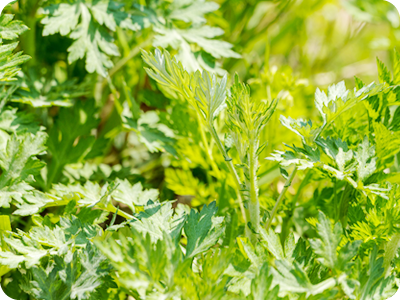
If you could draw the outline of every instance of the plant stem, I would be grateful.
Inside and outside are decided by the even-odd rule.
[[[117,91],[115,87],[112,82],[110,77],[107,77],[107,82],[109,86],[111,92],[114,98],[114,104],[119,115],[121,116],[123,112],[123,107],[119,101],[119,96]]]
[[[205,132],[203,126],[199,125],[202,123],[201,116],[200,117],[199,113],[196,113],[199,126],[200,136],[201,134],[202,143],[204,144],[206,155],[207,153],[207,158],[213,170],[215,175],[213,175],[219,179],[220,178],[222,177],[220,175],[221,173],[218,167],[212,157],[212,153],[208,143],[207,140]]]
[[[268,231],[280,205],[287,190],[290,186],[292,182],[297,171],[297,166],[295,166],[292,173],[288,179],[286,181],[284,187],[279,196],[271,213],[271,215],[267,223],[266,227],[267,233]]]
[[[351,193],[352,189],[350,184],[346,183],[346,187],[344,192],[343,193],[347,192],[345,196],[341,200],[339,214],[340,221],[342,222],[343,228],[346,228],[347,224],[349,202],[351,198]]]
[[[36,27],[37,19],[36,14],[39,4],[39,0],[33,1],[23,1],[20,4],[20,8],[24,10],[24,12],[21,16],[24,22],[29,29],[25,34],[21,36],[21,44],[25,53],[31,56],[31,59],[27,63],[28,66],[34,66],[36,63]]]
[[[114,67],[109,70],[109,72],[108,76],[111,77],[117,72],[134,57],[138,54],[140,53],[141,48],[147,47],[147,46],[151,45],[152,39],[152,35],[149,35],[144,41],[132,48],[128,55],[122,58],[117,62],[115,63]],[[102,89],[107,83],[107,78],[104,78],[102,84]]]
[[[137,218],[115,207],[111,204],[111,203],[107,205],[109,206],[103,208],[103,209],[112,213],[118,213],[116,214],[126,219],[131,220],[136,219],[137,221]]]
[[[250,200],[248,206],[249,214],[250,218],[249,218],[248,222],[251,222],[252,228],[257,234],[259,232],[260,216],[259,202],[258,197],[257,174],[257,169],[258,161],[256,151],[258,147],[255,147],[255,141],[250,141],[248,154],[249,158],[249,166]],[[257,238],[253,232],[251,238],[251,242],[254,244]]]
[[[209,124],[208,128],[216,143],[219,150],[223,156],[230,172],[233,176],[234,180],[237,190],[237,194],[240,208],[245,224],[247,224],[248,216],[246,215],[246,211],[243,204],[242,189],[242,187],[240,183],[240,179],[233,164],[232,160],[228,155],[218,136],[217,132],[215,130],[214,126],[211,124]]]
[[[397,233],[393,235],[391,239],[388,243],[386,247],[385,255],[383,265],[385,271],[384,273],[385,279],[390,273],[390,266],[391,262],[394,258],[400,245],[400,234],[398,233]]]
[[[308,170],[304,178],[304,179],[301,180],[301,184],[300,185],[297,189],[296,195],[293,198],[290,203],[290,209],[287,211],[286,216],[283,220],[283,222],[280,236],[282,244],[284,244],[284,242],[289,234],[289,230],[292,222],[291,220],[293,216],[297,201],[304,187],[307,186],[312,175],[311,169],[308,169]]]
[[[135,56],[140,53],[140,49],[146,47],[151,44],[153,35],[149,35],[144,41],[137,45],[133,48],[131,50],[127,55],[119,60],[114,66],[114,67],[109,70],[107,78],[105,78],[100,82],[97,84],[95,94],[98,97],[102,95],[103,91],[103,90],[107,84],[109,79],[110,78],[116,73]]]

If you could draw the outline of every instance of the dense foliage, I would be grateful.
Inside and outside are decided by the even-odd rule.
[[[146,299],[312,299],[347,299],[376,300],[389,298],[400,286],[400,56],[395,49],[400,43],[400,18],[394,7],[382,0],[283,0],[279,1],[233,0],[133,0],[19,0],[6,7],[0,18],[0,274],[3,291],[14,299],[77,300]]]

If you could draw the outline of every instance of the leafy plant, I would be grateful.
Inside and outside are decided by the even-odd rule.
[[[13,299],[105,299],[261,299],[292,300],[349,299],[388,299],[399,288],[400,206],[400,110],[399,105],[400,55],[391,49],[397,45],[399,20],[390,6],[376,2],[312,0],[308,1],[210,1],[202,0],[146,1],[98,0],[60,1],[20,0],[8,6],[0,21],[0,270],[2,290]],[[377,71],[369,72],[368,56],[375,59],[376,48],[383,60],[377,60]],[[390,49],[392,69],[388,67],[386,51]],[[335,23],[344,13],[349,22]],[[340,26],[348,35],[337,34]],[[349,73],[359,76],[350,82]]]

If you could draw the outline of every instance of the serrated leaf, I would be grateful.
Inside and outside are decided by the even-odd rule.
[[[133,185],[129,183],[127,179],[123,180],[117,179],[115,183],[117,187],[112,196],[117,201],[121,203],[126,204],[135,213],[135,206],[142,206],[146,205],[149,201],[153,201],[153,202],[157,200],[159,194],[158,190],[154,189],[149,189],[143,190],[142,184],[139,182]]]
[[[280,240],[277,234],[270,228],[268,232],[264,229],[265,228],[260,227],[260,235],[267,246],[267,249],[273,254],[276,259],[282,260],[286,257],[285,256]]]
[[[379,79],[381,83],[386,83],[391,84],[391,74],[388,70],[386,66],[384,65],[382,61],[380,61],[377,57],[377,62]]]
[[[35,134],[43,129],[36,120],[35,115],[26,113],[22,111],[20,111],[16,108],[8,108],[3,110],[0,114],[0,129],[5,131],[9,133],[15,133],[18,135],[23,132],[29,132]]]
[[[88,95],[90,87],[88,83],[86,82],[78,84],[76,79],[68,80],[64,82],[60,83],[56,79],[52,78],[39,77],[35,72],[31,71],[29,74],[24,76],[19,83],[20,87],[12,97],[12,101],[31,105],[33,107],[50,107],[52,106],[69,107],[73,105],[73,100]]]
[[[186,248],[186,257],[189,258],[193,257],[207,250],[216,243],[224,231],[223,223],[223,218],[214,216],[217,211],[216,203],[213,202],[207,206],[204,205],[200,213],[199,213],[192,209],[184,226],[184,230],[188,240]]]
[[[143,211],[136,215],[139,220],[131,222],[131,226],[136,230],[144,235],[149,234],[152,242],[154,243],[163,238],[165,233],[171,236],[173,241],[177,241],[178,238],[180,238],[182,228],[185,221],[187,217],[185,213],[181,210],[181,214],[177,214],[173,215],[172,205],[169,201],[161,205],[158,201],[154,203],[150,202],[145,206],[144,211]]]
[[[223,77],[219,83],[215,75],[211,75],[207,72],[202,72],[201,77],[198,73],[194,76],[197,77],[197,86],[195,90],[195,99],[198,101],[197,104],[203,115],[206,120],[213,121],[217,117],[219,113],[224,107],[225,100],[226,96],[226,92],[227,76]]]
[[[388,129],[381,123],[373,123],[373,126],[375,133],[376,153],[378,166],[381,167],[388,161],[392,160],[400,150],[400,132],[394,132]],[[372,154],[372,149],[371,152]]]
[[[168,16],[172,19],[181,20],[188,23],[200,24],[206,21],[204,17],[205,14],[212,12],[218,9],[219,5],[215,2],[200,0],[195,1],[175,1],[171,6],[171,14]]]
[[[369,177],[376,169],[376,162],[377,158],[375,156],[375,146],[371,145],[368,139],[368,137],[365,137],[363,141],[358,147],[357,151],[355,153],[355,157],[358,163],[357,167],[357,171],[358,179],[362,181],[363,181]]]
[[[204,70],[202,72],[198,71],[194,73],[188,73],[183,67],[175,58],[171,58],[170,54],[166,51],[162,52],[156,48],[155,54],[142,51],[143,60],[152,68],[146,70],[149,76],[161,85],[178,94],[189,102],[203,118],[202,119],[206,124],[210,124],[224,107],[226,91],[226,82],[227,78],[225,76],[220,82],[215,76]]]
[[[67,299],[76,299],[80,300],[87,299],[92,299],[91,295],[102,285],[115,288],[116,286],[106,282],[113,279],[107,274],[110,269],[103,255],[95,248],[89,244],[85,249],[74,253],[72,260],[70,262],[67,258],[55,257],[55,265],[49,268],[45,269],[41,267],[36,267],[31,270],[32,279],[29,283],[24,285],[24,289],[30,294],[40,299],[50,300]],[[107,292],[96,299],[108,299],[108,294]]]
[[[381,257],[378,258],[378,249],[375,245],[369,256],[369,268],[367,276],[367,280],[363,286],[361,290],[361,300],[371,300],[373,299],[374,291],[375,293],[376,284],[381,278],[384,272],[383,263],[383,258]]]
[[[17,20],[13,20],[14,16],[15,15],[9,14],[1,14],[0,19],[0,41],[1,43],[1,39],[10,40],[16,39],[17,38],[23,33],[28,30],[28,26],[24,25],[22,21]]]
[[[269,266],[266,262],[259,270],[259,272],[256,277],[252,280],[251,285],[251,294],[249,299],[259,300],[257,299],[268,299],[275,300],[282,299],[278,297],[279,289],[278,285],[274,286],[272,285],[273,277],[269,270]]]
[[[144,144],[151,153],[158,152],[162,152],[166,151],[170,153],[175,156],[177,156],[177,153],[175,149],[176,140],[173,131],[164,124],[160,123],[158,115],[153,111],[149,111],[141,114],[140,118],[136,120],[132,118],[124,116],[123,119],[123,125],[124,129],[135,132],[138,137],[140,142]]]
[[[18,45],[16,41],[15,43],[12,43],[4,45],[0,45],[0,82],[7,82],[11,81],[16,80],[16,73],[20,70],[19,66],[29,60],[30,56],[26,55],[22,55],[22,52],[14,53],[13,52]]]
[[[318,216],[317,231],[321,239],[310,239],[310,244],[314,251],[319,257],[318,260],[323,264],[329,268],[335,269],[337,265],[337,249],[341,239],[342,229],[341,223],[336,223],[333,229],[330,220],[320,211]]]
[[[46,134],[42,132],[39,132],[35,135],[27,133],[18,136],[14,134],[9,138],[5,152],[0,152],[0,166],[3,171],[2,175],[0,177],[0,190],[2,195],[0,203],[0,206],[5,207],[9,207],[12,198],[18,201],[26,191],[33,189],[24,181],[29,181],[33,180],[33,175],[37,175],[44,166],[44,163],[40,161],[35,157],[37,155],[46,153],[44,144],[47,138]]]
[[[113,42],[112,36],[107,30],[115,31],[117,25],[127,28],[133,26],[129,15],[121,11],[121,6],[112,1],[104,0],[99,1],[79,1],[68,3],[55,4],[44,9],[48,15],[41,21],[44,25],[43,36],[51,35],[57,33],[63,35],[67,35],[74,41],[68,49],[68,61],[71,63],[79,59],[86,57],[86,70],[90,73],[96,72],[104,77],[108,76],[106,71],[114,65],[108,56],[120,56],[117,46]]]

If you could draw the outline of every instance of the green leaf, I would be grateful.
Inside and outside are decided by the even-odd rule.
[[[357,171],[358,179],[362,181],[366,179],[375,172],[376,168],[376,162],[377,158],[375,156],[375,148],[372,144],[371,146],[367,136],[365,137],[363,141],[358,147],[357,151],[355,153],[355,157],[358,163],[357,167]]]
[[[52,159],[48,167],[47,186],[50,187],[53,182],[59,181],[63,169],[65,165],[78,162],[82,160],[88,155],[94,144],[96,139],[92,134],[92,129],[98,126],[99,120],[96,116],[97,110],[93,101],[80,101],[72,108],[65,108],[61,109],[55,124],[51,129],[49,133],[48,146],[49,151],[52,155]]]
[[[184,230],[187,237],[186,255],[187,259],[193,257],[207,250],[216,244],[218,240],[224,232],[223,217],[215,217],[217,210],[216,204],[217,203],[213,202],[207,206],[204,205],[200,213],[197,212],[193,209],[191,210],[186,223],[184,226]]]
[[[269,266],[266,262],[259,270],[259,272],[256,277],[252,280],[251,285],[251,295],[249,299],[259,300],[257,299],[271,299],[276,300],[281,299],[278,297],[279,289],[278,285],[274,286],[272,285],[273,277],[269,270]]]
[[[355,290],[359,287],[360,283],[356,280],[348,278],[346,278],[340,282],[340,285],[345,294],[351,299],[356,299],[356,297],[354,294]]]
[[[151,3],[146,6],[133,5],[137,9],[134,13],[133,22],[137,29],[143,29],[152,25],[153,29],[156,33],[153,42],[153,47],[170,48],[176,50],[178,59],[188,71],[193,72],[201,69],[212,70],[216,71],[220,75],[225,73],[214,60],[226,57],[240,58],[240,55],[232,50],[233,45],[227,42],[216,39],[214,38],[220,36],[225,32],[221,28],[205,25],[206,21],[205,14],[215,11],[219,7],[216,3],[204,0],[191,0],[189,1],[180,1]],[[193,52],[194,48],[199,49],[199,51]]]
[[[198,73],[195,74],[195,78],[197,78],[197,86],[195,90],[195,99],[198,101],[197,104],[205,119],[212,122],[218,115],[219,113],[224,107],[225,100],[226,96],[226,92],[227,76],[225,75],[219,83],[215,75],[216,74],[211,75],[207,72],[203,71],[201,75]]]
[[[123,180],[117,179],[115,183],[116,183],[117,187],[112,196],[117,201],[121,203],[125,204],[135,213],[135,206],[142,206],[146,205],[150,201],[157,201],[159,193],[157,189],[149,189],[143,190],[142,184],[139,182],[133,185],[129,183],[127,179]]]
[[[0,215],[0,231],[4,232],[5,231],[10,231],[12,230],[11,225],[10,216],[6,215]]]
[[[124,129],[135,132],[138,135],[139,141],[143,143],[151,153],[168,151],[170,153],[175,156],[177,156],[177,153],[175,149],[176,140],[173,131],[164,124],[160,123],[160,119],[158,115],[153,111],[149,111],[141,114],[140,118],[136,120],[130,117],[122,116]]]
[[[388,89],[386,84],[376,84],[372,83],[359,89],[359,90],[354,89],[354,91],[347,90],[344,81],[330,86],[327,94],[317,88],[315,95],[315,105],[322,116],[323,120],[323,124],[319,130],[315,131],[315,135],[314,138],[318,136],[327,125],[329,125],[340,115],[354,107],[359,103]]]
[[[337,84],[334,84],[328,87],[328,92],[327,94],[319,89],[317,88],[316,92],[315,93],[315,105],[320,112],[325,122],[326,122],[327,118],[327,113],[324,109],[328,108],[331,103],[335,103],[337,100],[342,99],[346,100],[347,97],[349,92],[346,88],[345,83],[346,82],[342,81]]]
[[[202,202],[210,196],[205,184],[201,182],[198,178],[194,177],[190,170],[182,170],[169,168],[165,170],[165,179],[167,187],[172,190],[175,194],[184,196],[187,195],[193,196],[197,199]]]
[[[391,74],[388,70],[386,66],[384,65],[382,61],[381,61],[377,58],[378,71],[379,77],[379,81],[382,83],[386,83],[391,84]]]
[[[162,27],[157,30],[158,34],[154,39],[153,46],[157,47],[166,48],[170,47],[179,51],[177,55],[178,60],[182,63],[187,71],[194,72],[202,68],[207,69],[207,65],[201,61],[200,57],[196,57],[191,50],[191,45],[195,45],[216,59],[219,59],[225,57],[240,58],[241,56],[232,50],[233,45],[227,42],[213,39],[214,37],[222,35],[225,32],[218,27],[202,26],[200,27],[181,29],[173,29]]]
[[[318,216],[317,231],[321,239],[310,239],[310,244],[315,253],[319,256],[318,260],[327,267],[334,270],[337,266],[337,249],[339,245],[341,239],[342,231],[342,227],[340,222],[336,223],[333,229],[330,220],[320,211]]]
[[[255,267],[260,268],[263,266],[264,262],[268,259],[267,254],[263,248],[260,244],[256,245],[256,248],[250,243],[248,239],[242,238],[238,238],[238,242],[240,242],[239,248],[243,250],[246,258],[250,259],[249,260]]]
[[[55,265],[48,268],[36,267],[31,270],[32,279],[29,283],[24,285],[24,289],[33,296],[39,299],[51,300],[68,299],[93,299],[92,294],[103,285],[114,288],[117,286],[112,283],[112,278],[108,276],[110,268],[103,255],[95,248],[89,244],[84,250],[80,250],[74,253],[72,260],[68,257],[55,257]],[[96,299],[109,299],[107,292]]]
[[[239,82],[239,77],[236,73],[235,78],[235,83],[231,88],[231,94],[227,102],[228,119],[227,124],[231,131],[241,136],[250,143],[254,143],[254,139],[258,138],[260,132],[270,119],[276,108],[278,101],[274,100],[269,104],[264,101],[256,101],[250,97],[250,88],[249,86]]]
[[[215,75],[210,75],[206,70],[189,73],[185,70],[180,62],[178,63],[175,57],[171,58],[170,54],[166,51],[162,52],[156,48],[155,55],[142,50],[142,56],[145,63],[152,68],[146,68],[148,75],[158,83],[163,86],[178,94],[189,102],[203,118],[206,124],[210,124],[224,107],[226,91],[226,84],[227,78],[225,77],[219,82]]]
[[[399,52],[395,49],[394,51],[393,60],[394,61],[393,68],[393,84],[399,84],[400,82],[400,56]]]
[[[287,117],[287,118],[282,115],[281,114],[280,119],[281,124],[287,128],[301,137],[304,143],[311,142],[313,139],[318,129],[318,127],[314,125],[311,121],[312,120],[307,121],[303,119],[292,119],[291,117]]]
[[[7,82],[11,81],[16,80],[16,74],[20,69],[18,66],[24,63],[30,59],[30,56],[26,55],[22,55],[22,52],[14,53],[13,52],[18,45],[16,41],[15,43],[12,43],[4,45],[0,45],[0,82]]]
[[[362,285],[361,294],[361,300],[372,300],[375,293],[378,281],[381,279],[384,273],[383,262],[383,257],[377,258],[378,249],[375,245],[369,256],[369,269],[367,274],[365,274],[366,282]]]
[[[8,133],[15,133],[18,135],[24,132],[29,132],[35,134],[43,129],[36,120],[35,115],[26,113],[22,111],[17,111],[17,108],[7,108],[0,113],[0,129],[5,131]]]
[[[68,80],[61,83],[54,78],[39,77],[35,72],[31,71],[29,75],[25,75],[22,79],[21,86],[13,96],[11,101],[28,104],[35,108],[40,107],[50,107],[52,106],[69,107],[73,105],[73,100],[81,97],[88,96],[90,87],[88,83],[86,82],[78,84],[76,79]]]
[[[208,53],[217,59],[224,58],[241,58],[241,55],[232,50],[233,45],[227,42],[219,40],[211,39],[221,35],[225,32],[217,27],[203,26],[199,28],[188,29],[180,34],[187,42],[194,43],[201,47],[204,51]]]
[[[183,226],[186,219],[186,215],[184,211],[182,211],[178,214],[173,215],[174,211],[173,211],[171,202],[168,202],[161,204],[158,202],[153,203],[151,202],[145,206],[143,211],[136,215],[139,220],[131,222],[131,225],[133,228],[144,235],[149,234],[150,238],[153,243],[163,239],[165,233],[171,236],[173,241],[178,241],[181,235],[181,231]]]
[[[18,199],[18,203],[16,203],[17,209],[13,213],[14,215],[27,216],[32,215],[41,211],[46,207],[54,206],[63,204],[55,197],[51,195],[43,193],[36,190],[34,190],[23,194],[22,198]]]
[[[9,139],[5,151],[0,152],[0,166],[3,171],[0,177],[0,192],[2,195],[0,203],[0,206],[5,207],[9,207],[12,198],[18,201],[25,192],[33,189],[26,182],[32,181],[34,175],[37,175],[44,166],[44,163],[40,161],[36,158],[36,155],[44,154],[46,149],[44,145],[47,136],[44,132],[39,132],[35,135],[27,133],[18,136],[12,135]]]
[[[23,241],[18,239],[3,237],[3,239],[8,246],[13,251],[0,251],[0,264],[8,267],[12,269],[17,268],[23,263],[26,268],[30,268],[35,265],[39,264],[41,259],[48,254],[48,251],[41,248],[36,247],[33,241]]]
[[[377,164],[381,169],[387,163],[392,161],[396,155],[400,150],[400,132],[394,132],[388,129],[381,123],[373,123],[373,127],[375,132],[376,154],[377,160]]]
[[[290,261],[293,260],[293,257],[296,246],[295,239],[293,232],[291,232],[287,237],[285,241],[284,246],[285,258]]]
[[[260,227],[260,235],[263,240],[266,244],[267,249],[273,254],[276,259],[283,260],[285,257],[285,255],[278,235],[270,228],[268,232],[264,229],[264,228]]]
[[[340,172],[345,172],[347,163],[352,160],[353,156],[353,151],[349,150],[347,143],[343,141],[339,138],[340,139],[333,139],[329,137],[327,139],[319,138],[315,141],[319,146],[323,147],[325,153],[335,160],[338,168]]]
[[[333,278],[329,278],[319,284],[313,285],[308,277],[306,273],[295,260],[292,265],[286,261],[278,260],[274,263],[276,264],[276,269],[272,269],[273,279],[274,285],[279,285],[280,292],[291,293],[306,293],[306,295],[316,295],[330,289],[336,285],[336,280]]]
[[[179,272],[180,277],[185,269],[184,267],[177,271],[178,263],[182,257],[180,249],[175,247],[178,246],[171,241],[171,237],[167,233],[163,232],[163,237],[155,243],[151,241],[150,235],[146,234],[143,236],[134,229],[126,231],[124,227],[116,237],[102,241],[99,238],[95,243],[108,259],[111,263],[118,276],[118,282],[120,286],[129,290],[137,297],[143,298],[147,295],[151,296],[153,294],[156,299],[166,293],[168,288],[174,280],[174,272]],[[190,266],[186,263],[186,267]]]
[[[195,1],[174,1],[170,7],[172,12],[170,13],[169,18],[177,20],[181,20],[187,23],[201,24],[207,21],[204,17],[205,14],[212,12],[218,9],[220,7],[217,3],[210,1],[199,0]]]
[[[24,25],[22,21],[18,20],[13,20],[14,16],[15,15],[9,14],[1,14],[0,19],[0,42],[2,42],[1,39],[10,40],[16,39],[23,33],[28,30],[28,27]]]
[[[113,42],[112,36],[109,31],[115,31],[117,26],[124,28],[129,28],[132,24],[129,15],[121,11],[121,6],[112,1],[104,0],[100,1],[74,1],[71,3],[66,3],[56,4],[46,8],[45,11],[48,15],[41,21],[44,25],[43,36],[51,35],[58,33],[64,36],[68,36],[75,41],[68,49],[68,62],[71,63],[86,56],[86,70],[90,73],[96,72],[103,77],[107,77],[107,70],[114,65],[108,56],[120,56],[117,46]]]

